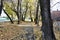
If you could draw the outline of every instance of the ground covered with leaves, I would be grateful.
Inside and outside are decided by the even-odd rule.
[[[42,40],[42,34],[41,27],[37,27],[35,24],[30,22],[29,24],[29,22],[18,24],[14,23],[16,24],[12,24],[7,22],[4,23],[3,21],[1,24],[0,22],[0,40],[27,40],[27,37],[25,35],[27,32],[24,28],[30,27],[33,28],[33,33],[35,40]],[[60,34],[59,36],[60,32],[60,31],[56,30],[54,30],[55,35],[57,40],[60,40]]]

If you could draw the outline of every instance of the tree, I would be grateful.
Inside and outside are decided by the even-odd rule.
[[[12,19],[10,17],[3,8],[3,4],[3,0],[1,0],[0,11],[0,15],[2,11],[2,8],[3,10],[10,20],[12,24],[13,23]]]
[[[7,15],[10,20],[11,23],[13,23],[12,19],[10,17],[4,9],[3,10],[6,15]]]
[[[39,0],[38,0],[36,10],[36,15],[35,20],[35,24],[39,25],[39,22],[38,24],[39,20],[38,17],[39,5]]]
[[[14,0],[10,0],[11,2],[10,3],[11,5],[6,6],[7,7],[7,9],[9,9],[7,10],[8,13],[10,14],[13,14],[13,12],[16,13],[17,16],[17,19],[18,19],[18,25],[22,19],[21,18],[22,18],[22,13],[21,13],[21,2],[22,2],[22,0],[17,0],[17,2],[16,3],[14,3]],[[9,11],[8,10],[9,10]]]
[[[22,7],[21,6],[22,0],[20,0],[20,21],[22,21],[22,16],[23,16],[21,11]]]
[[[0,0],[0,16],[2,11],[3,5],[3,0]]]
[[[28,7],[30,8],[30,16],[31,22],[33,22],[32,15],[32,9],[31,11],[32,6]]]
[[[18,21],[18,25],[20,22],[20,16],[19,12],[20,14],[19,7],[19,0],[18,0],[17,7],[17,13]]]
[[[50,0],[39,0],[40,4],[41,11],[42,21],[42,26],[43,36],[43,40],[56,40],[53,30],[53,23],[51,18],[50,7]]]
[[[17,11],[18,21],[18,25],[22,19],[21,7],[21,4],[22,0],[18,0],[17,7]]]
[[[27,18],[27,16],[31,18],[31,20],[33,21],[32,14],[34,16],[32,12],[34,11],[35,7],[33,3],[34,3],[34,0],[24,0],[23,5],[24,5],[24,11],[26,11],[24,12],[24,20]],[[30,15],[29,14],[30,14]],[[29,15],[29,16],[28,15]]]
[[[11,7],[10,7],[11,5],[9,5],[9,3],[4,3],[4,8],[5,8],[5,10],[11,18],[13,21],[14,15],[16,16],[15,12],[14,11],[12,11]],[[14,15],[13,15],[14,14]]]
[[[33,20],[32,16],[34,16],[33,13],[34,8],[35,10],[34,4],[34,0],[29,0],[29,4],[28,7],[30,11],[30,18],[32,23],[33,21]]]
[[[26,6],[25,10],[26,8],[24,16],[24,22],[25,20],[28,9],[28,1],[25,0],[26,4]]]

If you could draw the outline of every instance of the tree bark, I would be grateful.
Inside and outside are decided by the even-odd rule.
[[[56,40],[53,30],[53,23],[51,18],[50,7],[50,0],[40,0],[40,6],[41,10],[42,22],[42,27],[43,35],[43,39],[41,40]]]

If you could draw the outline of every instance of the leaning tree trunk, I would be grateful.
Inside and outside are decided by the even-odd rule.
[[[1,0],[0,3],[0,14],[1,16],[3,5],[3,0]]]
[[[40,0],[41,13],[42,19],[42,27],[43,35],[43,39],[41,40],[56,40],[55,37],[53,30],[53,25],[51,17],[50,8],[50,0]]]
[[[11,23],[13,23],[12,19],[10,17],[4,9],[3,10],[6,15],[7,15],[10,20]]]

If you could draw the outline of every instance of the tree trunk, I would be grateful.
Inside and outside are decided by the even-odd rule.
[[[28,8],[28,1],[26,4],[26,10],[24,16],[24,20],[25,22],[26,15]]]
[[[24,21],[24,18],[22,13],[22,21]]]
[[[4,9],[3,10],[6,15],[7,15],[10,20],[11,23],[13,23],[12,19],[10,17]]]
[[[21,6],[22,0],[20,0],[20,4],[19,2],[20,6],[20,21],[22,21],[22,17]]]
[[[30,8],[30,16],[31,22],[33,22],[31,10]]]
[[[3,5],[3,0],[1,0],[0,3],[0,14],[1,16]]]
[[[17,13],[18,21],[18,25],[20,22],[20,16],[19,12],[20,14],[19,7],[19,0],[18,0],[17,9]]]
[[[36,13],[35,24],[39,25],[39,22],[38,24],[39,20],[38,17],[39,5],[39,0],[37,4]]]
[[[43,35],[43,39],[41,40],[56,40],[53,30],[53,25],[51,17],[50,8],[50,0],[40,0],[41,13],[42,19],[42,27]]]

